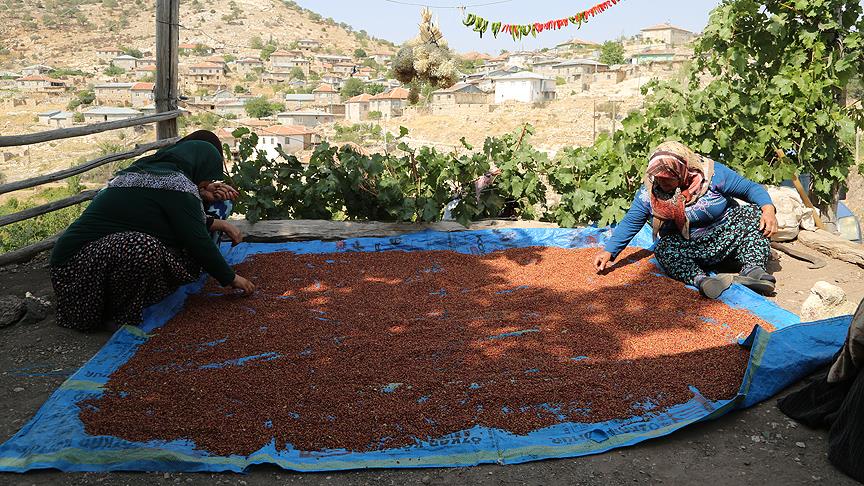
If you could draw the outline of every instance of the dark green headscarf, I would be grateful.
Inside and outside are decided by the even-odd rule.
[[[205,181],[216,181],[224,179],[222,154],[209,142],[198,140],[181,141],[176,144],[160,150],[153,154],[135,161],[129,168],[120,171],[115,175],[121,175],[137,173],[146,173],[159,176],[166,176],[178,173],[182,173],[195,184]]]

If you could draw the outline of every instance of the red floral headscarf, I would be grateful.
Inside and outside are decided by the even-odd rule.
[[[650,201],[653,217],[653,232],[655,239],[664,221],[673,221],[685,239],[689,239],[689,223],[685,214],[685,207],[694,203],[707,192],[714,171],[714,161],[697,154],[680,142],[664,142],[657,147],[650,156],[645,178],[645,185],[650,195]],[[669,198],[658,197],[655,182],[656,177],[677,180],[676,192]]]

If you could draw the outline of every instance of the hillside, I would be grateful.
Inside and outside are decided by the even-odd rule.
[[[124,47],[152,53],[155,46],[155,0],[0,0],[0,69],[13,69],[38,63],[93,72],[98,63],[96,49],[103,47]],[[180,43],[200,43],[239,56],[257,56],[259,51],[248,47],[255,36],[265,41],[271,39],[286,47],[301,39],[318,40],[322,45],[321,52],[352,54],[357,47],[369,52],[394,51],[395,47],[389,42],[371,38],[363,31],[321,16],[286,0],[182,0]]]

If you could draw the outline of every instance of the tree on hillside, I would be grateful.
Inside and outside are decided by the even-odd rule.
[[[600,62],[608,65],[621,64],[625,62],[624,53],[624,49],[622,43],[617,41],[607,41],[602,44],[600,51],[600,56],[599,60]]]
[[[272,115],[278,111],[281,111],[278,103],[270,103],[265,97],[261,96],[249,100],[245,105],[245,110],[248,115],[253,118],[264,118]],[[280,107],[284,110],[284,104]]]
[[[260,59],[265,61],[269,59],[272,53],[278,49],[277,44],[269,43],[263,47],[260,54]]]
[[[387,89],[385,86],[379,83],[369,84],[365,85],[363,91],[368,94],[375,95],[383,92]]]
[[[356,78],[350,78],[345,81],[341,90],[341,95],[343,99],[352,98],[350,97],[356,96],[363,93],[364,86],[362,81]]]
[[[110,63],[108,67],[103,71],[104,74],[108,76],[118,76],[123,74],[126,72],[124,69],[114,65],[113,63]]]
[[[290,73],[290,75],[291,79],[304,80],[306,79],[306,76],[302,68],[298,67],[293,67]]]
[[[143,58],[143,54],[140,50],[136,48],[120,47],[120,49],[123,53],[124,55],[128,55],[136,58],[139,59]]]
[[[354,57],[357,59],[362,59],[367,57],[367,55],[366,51],[360,48],[358,48],[354,50]]]
[[[250,42],[249,44],[252,49],[260,50],[265,46],[261,37],[257,35],[250,37]]]

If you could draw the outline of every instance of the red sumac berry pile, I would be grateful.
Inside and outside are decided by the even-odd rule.
[[[522,434],[564,421],[593,422],[634,416],[690,400],[692,385],[710,400],[734,397],[746,367],[748,352],[735,344],[735,338],[750,332],[754,325],[770,326],[750,313],[704,298],[677,282],[658,275],[646,251],[627,250],[611,273],[598,276],[591,265],[593,250],[531,247],[474,255],[444,251],[311,254],[276,253],[256,255],[239,266],[238,273],[250,276],[259,288],[253,297],[239,298],[211,284],[199,294],[190,297],[184,310],[159,330],[108,380],[102,397],[79,403],[81,418],[89,434],[115,436],[134,441],[186,439],[215,454],[249,454],[274,440],[280,449],[288,444],[300,450],[343,449],[363,451],[403,446],[480,425]]]

